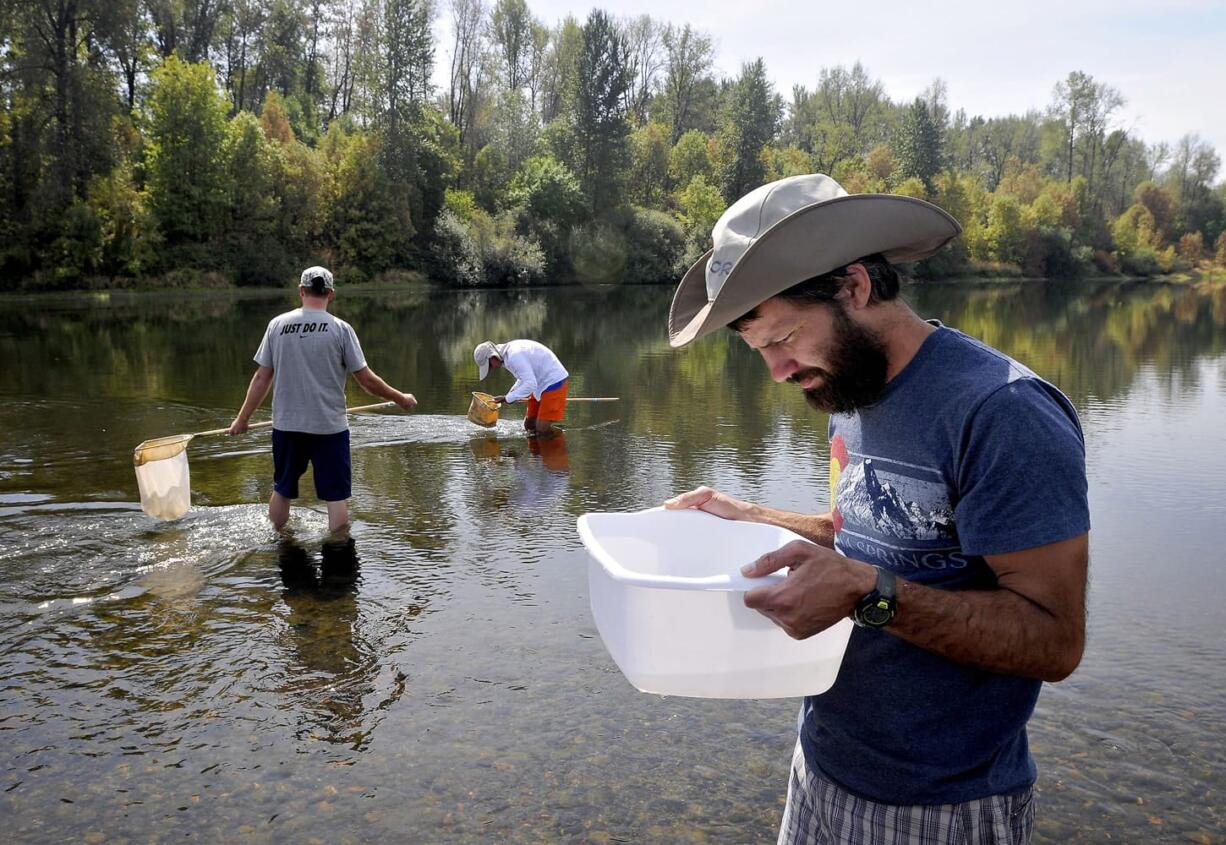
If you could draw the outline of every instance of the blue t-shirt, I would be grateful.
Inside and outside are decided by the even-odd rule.
[[[993,589],[998,582],[982,556],[1024,550],[1081,535],[1089,530],[1084,441],[1074,407],[1060,391],[1005,355],[960,332],[938,324],[909,364],[889,382],[881,400],[856,412],[830,417],[831,486],[838,552],[890,570],[902,578],[940,589]],[[1036,769],[1028,748],[1026,728],[1042,683],[956,664],[883,631],[855,628],[836,682],[827,693],[805,699],[801,741],[808,764],[852,792],[879,802],[898,804],[945,804],[1023,790],[1035,781]]]

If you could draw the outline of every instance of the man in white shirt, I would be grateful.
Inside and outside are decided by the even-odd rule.
[[[479,378],[483,380],[491,369],[506,368],[517,380],[507,394],[493,397],[496,402],[507,403],[527,400],[528,405],[523,425],[528,433],[540,437],[551,437],[556,432],[552,425],[564,417],[569,373],[549,348],[535,341],[520,339],[498,344],[486,340],[474,349],[474,359],[479,369]]]

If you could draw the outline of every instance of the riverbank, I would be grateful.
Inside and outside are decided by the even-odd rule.
[[[30,280],[14,289],[0,292],[0,300],[31,296],[46,297],[82,295],[105,296],[113,294],[165,292],[169,293],[250,292],[257,295],[291,286],[294,280],[288,277],[284,285],[249,286],[235,284],[218,272],[177,271],[169,274],[135,278],[94,277],[83,280],[84,284],[67,287],[53,287]],[[1193,270],[1150,276],[1119,274],[1099,274],[1060,279],[1024,275],[1019,268],[1002,265],[971,266],[963,272],[936,278],[912,278],[915,285],[971,283],[972,284],[1059,281],[1074,282],[1148,282],[1166,284],[1226,283],[1226,266],[1205,262]],[[382,272],[367,280],[348,283],[342,276],[336,279],[342,289],[376,291],[414,286],[450,287],[416,270],[391,270]],[[561,287],[585,284],[577,279],[554,283]],[[634,282],[621,282],[621,284],[641,284]]]

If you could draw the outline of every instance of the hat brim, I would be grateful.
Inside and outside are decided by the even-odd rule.
[[[483,380],[487,377],[489,370],[489,363],[488,358],[486,361],[478,365],[479,371],[479,380]]]
[[[802,208],[767,230],[739,257],[714,301],[707,300],[706,266],[714,250],[703,255],[685,274],[674,295],[669,316],[670,346],[678,348],[729,324],[773,296],[806,279],[837,269],[865,256],[879,253],[892,263],[915,261],[933,254],[963,231],[955,219],[937,206],[916,198],[882,194],[851,194]]]

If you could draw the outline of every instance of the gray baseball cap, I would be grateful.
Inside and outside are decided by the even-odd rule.
[[[303,271],[301,275],[299,287],[312,288],[317,288],[316,279],[322,279],[323,283],[323,290],[335,290],[333,276],[329,270],[321,266],[313,266]]]

